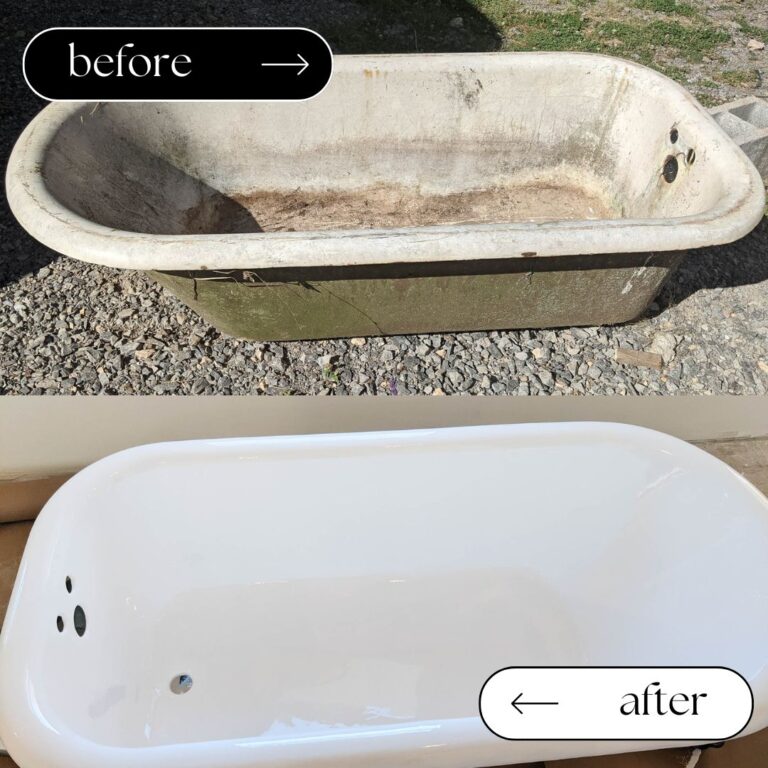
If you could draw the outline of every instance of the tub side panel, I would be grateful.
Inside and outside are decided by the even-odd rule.
[[[233,336],[268,341],[458,331],[612,324],[633,320],[647,308],[663,282],[682,258],[682,253],[607,255],[596,257],[565,257],[480,263],[480,270],[462,265],[394,265],[370,269],[352,268],[304,270],[269,270],[231,274],[150,272],[159,282],[218,329]]]

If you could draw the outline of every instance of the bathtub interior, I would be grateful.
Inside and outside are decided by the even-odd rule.
[[[692,99],[660,75],[619,60],[596,56],[532,56],[337,57],[335,74],[325,91],[311,101],[295,103],[104,103],[84,105],[66,120],[48,148],[43,167],[44,181],[56,200],[87,219],[119,230],[163,234],[302,231],[502,222],[601,219],[669,219],[708,211],[721,199],[728,184],[728,166],[719,145],[723,137]]]
[[[494,670],[511,665],[727,665],[750,678],[764,666],[768,635],[765,595],[768,523],[757,499],[733,477],[694,465],[685,454],[632,445],[608,435],[586,444],[575,438],[519,444],[464,443],[425,449],[395,441],[382,447],[360,444],[330,452],[311,447],[287,454],[240,447],[201,454],[146,455],[95,479],[86,476],[65,486],[53,500],[61,521],[45,575],[44,596],[34,604],[35,635],[29,656],[28,685],[37,708],[49,722],[102,745],[135,747],[247,737],[266,740],[335,734],[445,719],[475,717],[479,687]],[[77,633],[73,613],[79,604],[87,617],[85,633]],[[437,459],[448,482],[427,482]],[[558,466],[558,483],[546,482],[542,467]],[[192,680],[188,691],[173,692],[183,674]]]

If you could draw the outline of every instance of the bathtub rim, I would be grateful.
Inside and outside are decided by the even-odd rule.
[[[14,619],[23,590],[31,592],[33,601],[45,586],[45,574],[27,578],[28,552],[31,542],[49,554],[55,546],[57,517],[52,510],[59,498],[90,482],[92,476],[114,471],[134,462],[167,455],[167,451],[194,456],[211,449],[228,448],[235,454],[245,446],[290,453],[297,448],[331,449],[337,446],[415,443],[427,446],[466,439],[539,438],[551,435],[580,435],[587,439],[604,435],[626,439],[655,449],[670,448],[733,479],[761,502],[768,515],[768,499],[745,478],[722,461],[686,441],[649,428],[608,421],[563,422],[510,424],[297,435],[200,439],[153,443],[125,449],[94,462],[67,481],[49,500],[34,525],[19,568],[0,637],[0,738],[22,764],[35,768],[53,764],[83,768],[105,768],[109,766],[161,766],[165,768],[201,768],[211,765],[251,767],[260,763],[298,766],[313,756],[312,765],[323,768],[335,765],[351,768],[363,759],[374,768],[386,768],[402,758],[402,751],[422,749],[419,737],[425,732],[439,732],[439,748],[431,749],[421,764],[427,768],[460,768],[473,762],[478,753],[492,757],[498,740],[484,728],[479,717],[413,723],[396,739],[388,740],[381,729],[369,740],[364,733],[342,733],[337,737],[310,737],[295,740],[298,744],[280,738],[266,742],[250,737],[134,747],[103,744],[75,732],[59,723],[48,723],[36,705],[25,668],[9,656],[7,624]],[[555,759],[697,745],[702,742],[670,740],[647,741],[569,741],[557,742]],[[751,722],[733,739],[745,736],[768,726],[768,663],[750,683],[755,703]],[[9,653],[17,657],[24,654],[17,641]],[[339,738],[346,741],[341,754],[338,749]],[[290,758],[282,760],[287,744]],[[62,761],[62,747],[66,748],[66,761]],[[589,745],[590,752],[578,751]]]
[[[764,215],[765,195],[762,178],[744,153],[683,86],[647,66],[601,54],[560,52],[354,55],[334,57],[335,72],[376,66],[382,63],[445,67],[445,62],[460,60],[465,65],[548,60],[590,59],[604,66],[623,67],[650,87],[660,87],[681,98],[681,110],[700,123],[706,135],[719,143],[732,167],[723,195],[717,204],[705,212],[672,218],[636,218],[538,223],[519,222],[366,229],[310,230],[294,232],[160,235],[112,229],[79,216],[54,198],[43,181],[41,169],[47,147],[65,120],[84,106],[85,102],[61,102],[49,104],[27,125],[12,150],[6,173],[7,198],[13,214],[30,234],[51,249],[86,262],[124,269],[172,271],[356,265],[420,262],[559,256],[684,250],[731,242],[749,233]]]

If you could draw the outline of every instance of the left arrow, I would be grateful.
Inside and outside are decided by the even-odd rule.
[[[546,702],[524,701],[519,701],[523,695],[521,691],[511,703],[512,706],[522,715],[523,713],[522,706],[537,705],[545,705],[554,706],[559,704],[559,702]]]
[[[297,54],[299,62],[291,63],[262,63],[262,66],[267,67],[299,67],[297,72],[297,76],[301,75],[307,68],[309,66],[307,61],[300,55],[302,54]]]

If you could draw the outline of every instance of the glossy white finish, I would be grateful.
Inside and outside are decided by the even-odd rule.
[[[444,766],[456,768],[655,748],[660,742],[506,742],[490,734],[478,716],[478,691],[492,672],[510,665],[723,665],[735,669],[752,684],[756,706],[748,732],[768,725],[768,503],[754,488],[722,463],[686,443],[649,430],[613,424],[535,424],[438,430],[166,443],[129,450],[100,461],[75,476],[51,499],[33,528],[0,638],[0,737],[22,768],[297,766]],[[76,603],[86,609],[87,632],[78,638],[71,620]],[[171,691],[171,680],[184,673],[194,680],[182,696]]]

